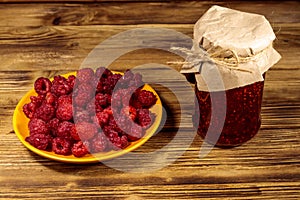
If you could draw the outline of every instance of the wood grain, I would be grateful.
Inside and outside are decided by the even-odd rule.
[[[0,9],[0,131],[0,199],[124,199],[128,200],[155,199],[299,199],[300,195],[300,70],[299,53],[300,13],[298,1],[253,1],[121,1],[117,2],[101,1],[59,1],[35,0],[28,3],[23,0],[15,0],[11,1],[1,0]],[[269,70],[266,77],[262,110],[262,125],[260,131],[252,140],[241,146],[229,149],[214,148],[205,158],[199,158],[200,147],[203,142],[199,136],[194,135],[192,143],[176,161],[156,171],[140,173],[125,173],[109,167],[103,164],[83,165],[66,164],[52,161],[39,156],[26,149],[17,138],[13,130],[12,117],[16,105],[26,92],[31,89],[36,78],[40,76],[51,77],[55,75],[77,70],[84,59],[97,44],[118,33],[135,28],[155,27],[176,30],[191,37],[193,33],[193,23],[213,4],[223,5],[245,11],[263,14],[270,20],[277,37],[274,46],[282,56],[281,61]],[[177,99],[171,91],[161,86],[153,85],[161,97],[168,112],[168,118],[162,130],[134,152],[141,153],[152,152],[167,145],[176,134],[181,115]],[[123,55],[110,66],[114,69],[122,70],[146,63],[158,63],[165,64],[169,61],[183,60],[172,53],[155,49],[141,49]],[[164,152],[160,155],[161,161],[165,157],[176,158],[174,152],[184,148],[181,144],[189,142],[189,138],[183,137],[169,152]],[[136,158],[120,157],[123,166],[136,168]],[[187,117],[181,125],[185,135],[193,132]],[[173,64],[169,67],[179,70],[181,66]]]
[[[53,25],[68,26],[72,25],[76,26],[81,25],[108,25],[157,24],[194,24],[208,8],[215,4],[232,8],[264,15],[272,24],[281,22],[288,23],[299,23],[299,9],[300,3],[296,1],[271,1],[266,3],[260,2],[250,3],[246,1],[236,1],[230,2],[214,1],[171,1],[169,2],[154,2],[150,3],[136,2],[106,2],[83,4],[10,4],[0,5],[0,26],[36,26]]]

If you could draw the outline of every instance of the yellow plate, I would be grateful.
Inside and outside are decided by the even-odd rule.
[[[147,129],[144,137],[134,142],[131,142],[127,148],[118,151],[112,150],[108,152],[104,152],[93,154],[88,154],[85,156],[78,158],[72,155],[67,156],[55,154],[54,152],[48,151],[40,150],[31,145],[27,142],[25,140],[26,137],[29,136],[28,124],[29,120],[23,112],[23,107],[25,104],[30,102],[30,96],[37,96],[36,92],[32,89],[24,95],[17,105],[13,117],[13,124],[14,130],[17,136],[22,143],[26,147],[33,152],[37,154],[46,158],[62,162],[69,163],[83,164],[86,163],[94,163],[113,158],[123,155],[129,152],[134,150],[142,145],[155,133],[159,126],[162,118],[162,104],[160,99],[158,95],[154,89],[146,83],[143,89],[153,92],[157,96],[157,101],[155,105],[149,110],[156,115],[155,120],[151,127]],[[70,75],[76,75],[76,72],[65,74],[61,76],[67,77]],[[119,73],[118,71],[113,73]]]

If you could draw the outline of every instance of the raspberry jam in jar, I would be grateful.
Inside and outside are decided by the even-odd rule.
[[[222,146],[227,147],[236,146],[241,144],[249,140],[256,135],[260,127],[261,123],[261,116],[260,118],[262,100],[264,81],[260,81],[255,83],[241,87],[228,90],[224,92],[213,92],[215,96],[222,95],[226,95],[226,114],[224,124],[219,138],[217,141],[216,146]],[[220,123],[220,119],[218,119],[218,115],[214,118],[212,118],[211,98],[210,97],[211,93],[206,91],[199,91],[196,86],[196,95],[198,100],[200,113],[199,119],[198,130],[198,134],[205,139],[209,126],[212,126],[212,130]],[[210,135],[207,136],[206,141],[210,142]],[[213,109],[217,111],[223,108],[219,107]],[[217,104],[217,106],[224,106],[224,104],[222,103]]]
[[[276,37],[270,24],[264,16],[252,13],[248,13],[218,6],[212,6],[196,23],[194,27],[193,47],[188,51],[185,63],[182,67],[180,72],[184,74],[190,73],[194,75],[196,81],[195,90],[199,106],[194,119],[198,134],[204,138],[208,143],[219,146],[228,147],[238,146],[248,141],[256,135],[261,125],[261,119],[260,115],[261,111],[264,82],[264,76],[269,69],[280,60],[281,56],[273,47],[273,42]]]

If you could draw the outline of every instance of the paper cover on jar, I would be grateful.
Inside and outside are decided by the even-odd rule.
[[[264,80],[262,75],[271,67],[280,60],[281,57],[277,51],[273,48],[272,43],[276,37],[270,24],[265,17],[261,15],[243,12],[218,6],[213,6],[198,20],[194,27],[194,44],[190,52],[193,55],[188,55],[186,61],[181,70],[181,73],[195,73],[198,89],[204,91],[216,91],[226,89],[226,90],[244,86],[256,82]],[[205,75],[214,75],[216,67],[225,85],[221,87],[216,84],[210,84],[209,90],[206,83],[203,79]],[[198,62],[204,59],[204,62]]]

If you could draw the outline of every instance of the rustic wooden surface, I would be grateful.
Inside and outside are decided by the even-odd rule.
[[[121,1],[117,2],[101,1],[51,1],[35,0],[29,3],[23,0],[1,0],[0,7],[0,128],[0,199],[61,199],[201,199],[300,199],[300,191],[300,58],[299,48],[300,18],[300,3],[296,1],[284,1],[280,2],[270,1],[217,1]],[[60,163],[43,158],[27,150],[17,139],[12,126],[12,116],[16,104],[31,86],[36,78],[43,75],[49,77],[69,71],[77,70],[85,57],[97,44],[113,35],[123,31],[138,27],[158,27],[174,29],[190,36],[193,32],[193,24],[213,3],[241,10],[265,15],[272,25],[277,36],[274,46],[282,54],[282,60],[267,73],[262,110],[262,126],[257,136],[247,143],[239,147],[231,149],[214,148],[205,158],[199,159],[199,149],[202,141],[197,135],[188,150],[173,163],[157,171],[141,173],[124,173],[101,164],[85,165],[76,165]],[[147,152],[165,146],[174,135],[181,114],[177,112],[178,105],[171,92],[163,87],[157,87],[158,92],[161,96],[168,111],[169,117],[162,131],[135,152]],[[141,64],[153,62],[165,64],[167,61],[179,59],[173,54],[158,50],[145,49],[132,52],[120,57],[112,66],[116,69],[122,70]],[[172,65],[175,70],[179,66]],[[191,131],[188,127],[184,131]]]

